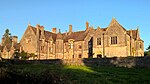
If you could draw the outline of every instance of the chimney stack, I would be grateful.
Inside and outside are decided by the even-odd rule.
[[[44,26],[40,26],[40,30],[43,31],[44,31]]]
[[[86,31],[89,27],[89,22],[86,22]]]
[[[41,34],[42,35],[44,35],[44,26],[40,26]]]
[[[52,33],[55,33],[56,35],[57,29],[58,28],[52,28]]]
[[[18,43],[18,37],[16,36],[12,36],[12,44],[14,44],[14,45]]]
[[[73,32],[72,31],[72,25],[69,25],[69,33]]]
[[[36,25],[36,29],[37,33],[36,31],[37,41],[39,38],[39,31],[40,25],[38,24]]]

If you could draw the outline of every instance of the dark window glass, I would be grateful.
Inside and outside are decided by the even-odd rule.
[[[117,44],[117,36],[113,36],[115,37],[111,37],[111,44]]]
[[[82,56],[83,55],[79,54],[79,58],[82,58]]]
[[[101,45],[101,38],[97,38],[97,45]]]
[[[80,48],[78,49],[82,49],[82,46],[81,45],[77,46]]]

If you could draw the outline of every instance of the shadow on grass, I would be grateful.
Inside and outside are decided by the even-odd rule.
[[[105,79],[104,80],[108,82],[106,83],[121,84],[119,83],[124,84],[132,83],[137,84],[150,84],[150,57],[126,57],[124,58],[109,58],[93,59],[84,59],[82,60],[85,66],[89,67],[92,70],[96,73],[98,74],[102,74],[103,75]]]
[[[30,61],[24,60],[6,60],[2,62],[0,62],[0,84],[4,83],[5,84],[55,84],[60,82],[60,80],[59,75],[54,73],[54,72],[56,68],[56,70],[58,70],[62,68],[61,63],[62,65],[62,61],[60,60],[53,60],[49,61],[39,60],[41,61],[34,60]],[[55,69],[53,69],[54,67]]]
[[[49,60],[43,61],[45,60],[35,61],[11,61],[12,62],[9,61],[1,62],[0,71],[0,83],[6,83],[17,84],[15,83],[22,84],[45,84],[46,83],[51,84],[121,84],[119,83],[126,84],[130,83],[141,84],[149,84],[150,82],[150,69],[148,68],[133,68],[117,67],[113,65],[105,64],[106,63],[110,61],[104,61],[104,64],[96,63],[96,62],[100,62],[100,59],[87,59],[83,59],[84,65],[63,65],[63,64],[62,60]],[[94,60],[95,60],[95,63],[91,62]]]

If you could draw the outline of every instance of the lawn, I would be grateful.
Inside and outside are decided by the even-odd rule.
[[[58,65],[40,64],[20,64],[18,65],[13,65],[5,66],[0,68],[1,75],[0,78],[0,82],[3,82],[8,83],[8,81],[12,83],[22,83],[26,84],[31,83],[45,83],[62,84],[150,84],[150,68],[128,68],[118,67],[114,67],[108,66],[110,67],[104,66],[91,67],[87,66],[74,66]]]

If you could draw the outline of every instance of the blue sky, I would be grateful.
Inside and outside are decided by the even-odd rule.
[[[145,44],[145,50],[150,43],[150,38],[149,34],[150,28],[149,29],[150,21],[150,0],[0,0],[0,39],[4,33],[6,28],[10,28],[9,29],[12,35],[17,35],[19,39],[20,40],[23,34],[27,27],[27,26],[29,22],[32,26],[36,26],[36,24],[39,24],[44,26],[46,31],[47,30],[51,31],[51,28],[56,27],[62,31],[60,32],[64,32],[67,30],[68,32],[68,28],[69,24],[73,24],[73,31],[85,30],[85,22],[87,21],[91,24],[89,25],[95,27],[96,29],[98,25],[102,28],[103,28],[108,26],[113,16],[114,17],[115,17],[118,22],[124,27],[128,30],[131,29],[136,29],[138,26],[140,30],[140,35],[143,40],[144,40]]]

